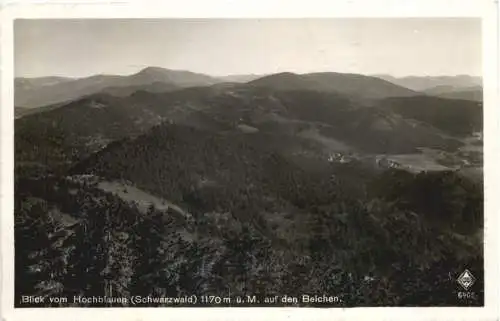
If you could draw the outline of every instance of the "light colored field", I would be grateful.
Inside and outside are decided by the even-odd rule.
[[[151,194],[131,185],[125,183],[114,181],[113,182],[107,181],[100,181],[97,186],[104,191],[112,193],[116,195],[126,202],[135,202],[141,212],[146,213],[148,209],[152,204],[157,209],[161,211],[167,211],[169,208],[181,214],[186,218],[191,218],[191,214],[185,211],[178,206],[160,197]]]
[[[402,165],[408,168],[408,170],[415,172],[424,171],[440,171],[447,170],[451,169],[436,162],[435,158],[430,155],[426,153],[419,154],[417,153],[415,154],[391,155],[387,155],[387,159],[393,160]]]
[[[178,206],[164,199],[149,193],[131,185],[122,182],[114,181],[101,181],[96,185],[104,191],[112,193],[128,203],[135,203],[140,211],[145,215],[152,204],[156,209],[161,211],[165,214],[168,209],[174,210],[176,213],[180,214],[190,221],[192,220],[192,215],[182,209]],[[192,242],[197,238],[196,234],[184,228],[179,228],[177,231],[182,239],[188,242]]]
[[[62,226],[66,228],[74,225],[79,222],[76,218],[69,214],[61,212],[59,208],[55,207],[53,207],[50,211],[50,215],[59,222],[60,222]]]
[[[260,130],[256,128],[245,124],[240,124],[236,126],[238,127],[237,128],[244,133],[255,133],[259,131]]]

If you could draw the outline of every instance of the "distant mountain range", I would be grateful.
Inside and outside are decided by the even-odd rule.
[[[439,86],[447,86],[455,88],[482,87],[482,78],[468,75],[446,76],[418,76],[396,77],[389,75],[373,75],[376,77],[413,90],[422,92]]]
[[[172,70],[156,67],[147,67],[135,74],[129,76],[107,75],[99,75],[83,78],[51,77],[29,78],[15,78],[15,97],[16,115],[20,116],[32,113],[21,108],[31,108],[63,103],[88,95],[102,92],[117,96],[127,96],[139,90],[160,93],[189,87],[231,84],[248,83],[253,86],[260,86],[271,87],[275,89],[328,91],[355,96],[362,99],[376,99],[390,97],[403,97],[419,95],[421,93],[447,98],[474,100],[478,101],[482,100],[481,79],[477,77],[464,76],[446,77],[410,77],[396,78],[388,75],[366,76],[355,74],[347,74],[330,72],[305,74],[283,73],[268,75],[234,75],[217,77],[186,71]]]
[[[415,76],[403,77],[399,78],[388,75],[377,75],[376,77],[383,79],[395,84],[417,91],[421,92],[427,95],[435,96],[445,98],[478,101],[483,101],[482,78],[465,75],[453,76],[425,76],[421,77]]]
[[[166,92],[188,87],[205,86],[228,83],[248,83],[254,86],[269,86],[276,89],[292,89],[327,91],[356,96],[368,99],[417,95],[413,86],[407,86],[408,81],[404,81],[395,85],[393,79],[382,80],[376,77],[328,72],[303,74],[284,73],[269,75],[235,75],[220,77],[213,77],[208,75],[186,71],[172,70],[156,67],[147,67],[137,73],[128,76],[108,75],[99,75],[83,78],[50,77],[32,78],[15,78],[15,107],[31,108],[56,104],[70,101],[86,95],[103,92],[118,96],[127,96],[138,90],[143,90],[151,92]]]
[[[244,75],[233,75],[216,77],[222,81],[227,82],[233,82],[244,83],[260,78],[265,76],[266,75],[247,74],[248,75],[242,74]]]
[[[137,90],[168,91],[179,88],[197,86],[205,86],[214,84],[220,82],[220,80],[206,75],[185,71],[169,70],[156,67],[147,67],[139,72],[129,76],[105,75],[98,75],[85,78],[74,79],[54,77],[34,78],[36,79],[17,78],[15,81],[15,107],[36,107],[59,103],[72,100],[84,96],[100,92],[108,92],[120,95],[131,93]]]

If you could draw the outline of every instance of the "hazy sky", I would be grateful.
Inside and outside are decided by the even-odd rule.
[[[330,71],[369,74],[391,74],[396,76],[415,75],[432,75],[481,74],[481,25],[479,19],[450,18],[376,19],[301,19],[259,20],[255,19],[237,20],[210,19],[200,20],[169,19],[165,20],[15,20],[15,76],[32,77],[55,75],[78,77],[101,73],[110,74],[131,74],[146,66],[157,66],[172,69],[179,69],[216,75],[253,73],[258,74],[288,71],[301,73],[316,71]]]

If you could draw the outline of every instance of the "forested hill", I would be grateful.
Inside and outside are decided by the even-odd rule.
[[[407,88],[399,86],[379,78],[355,74],[328,72],[324,72],[301,74],[286,72],[281,73],[270,75],[250,81],[248,84],[254,86],[258,86],[282,90],[308,90],[324,92],[333,92],[350,96],[360,97],[368,99],[378,99],[390,97],[405,97],[418,95],[418,93]]]

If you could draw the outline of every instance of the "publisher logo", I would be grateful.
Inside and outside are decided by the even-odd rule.
[[[466,290],[468,290],[476,281],[475,277],[474,277],[470,271],[466,269],[465,271],[461,273],[462,274],[458,277],[457,282]]]

